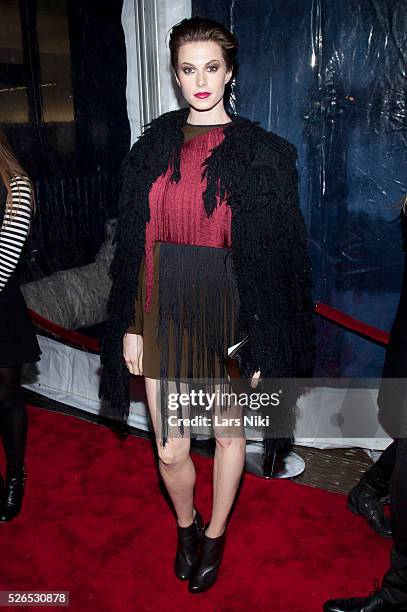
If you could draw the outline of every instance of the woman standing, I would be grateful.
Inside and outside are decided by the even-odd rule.
[[[0,522],[11,521],[20,511],[23,498],[26,474],[25,463],[24,465],[28,422],[26,408],[20,386],[22,364],[39,361],[41,353],[32,323],[29,317],[26,304],[17,280],[17,266],[29,230],[33,201],[32,185],[24,170],[13,155],[3,132],[0,129],[0,318],[0,433],[7,461],[5,483],[0,475]]]
[[[226,523],[244,467],[246,442],[240,429],[214,428],[216,443],[213,478],[213,503],[211,520],[207,525],[192,503],[196,472],[190,454],[189,427],[170,423],[166,386],[169,380],[214,380],[225,377],[221,360],[229,346],[250,335],[250,349],[242,365],[251,378],[291,377],[311,369],[313,362],[313,334],[309,260],[306,251],[305,228],[298,204],[295,148],[285,140],[238,115],[228,116],[223,104],[236,69],[237,38],[221,24],[197,17],[184,20],[172,28],[170,42],[171,60],[175,78],[189,107],[163,114],[152,122],[125,159],[114,259],[110,270],[113,281],[108,308],[108,324],[101,351],[102,372],[100,398],[110,401],[126,420],[129,406],[128,385],[129,374],[144,375],[148,402],[157,442],[160,471],[175,508],[179,536],[174,570],[179,580],[189,579],[189,592],[198,593],[215,584],[225,544]],[[177,407],[177,417],[185,417],[185,408]]]

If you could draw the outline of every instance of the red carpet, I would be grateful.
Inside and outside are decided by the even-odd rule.
[[[228,527],[228,539],[220,575],[214,587],[205,594],[189,595],[186,583],[179,582],[171,572],[177,535],[174,518],[158,486],[158,478],[151,445],[148,441],[131,437],[123,442],[107,429],[78,419],[30,407],[27,490],[23,512],[12,522],[1,525],[0,554],[0,590],[70,590],[70,609],[76,612],[132,610],[234,611],[319,612],[325,599],[335,596],[365,595],[372,590],[374,576],[381,577],[387,566],[391,542],[383,540],[370,531],[363,521],[345,510],[345,497],[291,482],[264,480],[246,473],[238,502]],[[193,455],[197,471],[196,504],[209,520],[212,460]]]

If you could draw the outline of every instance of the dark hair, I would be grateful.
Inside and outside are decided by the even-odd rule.
[[[212,41],[218,43],[221,48],[223,57],[228,71],[232,70],[231,81],[235,75],[237,69],[236,60],[238,45],[238,41],[235,35],[231,32],[222,24],[214,20],[197,16],[184,19],[172,27],[169,43],[169,47],[171,55],[171,63],[175,72],[177,72],[178,53],[181,46],[187,42],[200,41]]]

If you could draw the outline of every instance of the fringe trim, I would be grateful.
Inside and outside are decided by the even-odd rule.
[[[236,342],[237,325],[239,305],[239,295],[234,275],[231,254],[227,248],[222,248],[166,243],[162,242],[160,246],[159,285],[160,302],[159,307],[159,321],[157,329],[157,341],[160,345],[161,410],[163,430],[161,435],[165,440],[168,432],[167,424],[168,412],[167,403],[168,379],[183,380],[187,379],[189,386],[204,386],[206,392],[214,392],[215,384],[219,385],[221,376],[223,377],[222,392],[230,392],[230,386],[224,369],[220,362],[229,346]],[[183,342],[184,334],[188,337],[187,354],[183,354]],[[175,363],[175,370],[170,371],[170,356],[171,348]],[[181,371],[182,362],[187,364],[187,371]],[[171,334],[175,345],[170,347],[169,343]],[[183,415],[179,409],[179,419]],[[182,426],[179,433],[184,434]]]

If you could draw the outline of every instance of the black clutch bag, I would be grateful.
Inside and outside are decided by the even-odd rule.
[[[259,392],[262,381],[261,377],[254,388],[250,385],[249,372],[245,369],[244,364],[248,362],[248,358],[250,354],[250,338],[248,334],[232,351],[232,352],[224,357],[223,361],[225,368],[230,380],[233,391],[237,393],[244,393],[249,394],[255,392]]]

